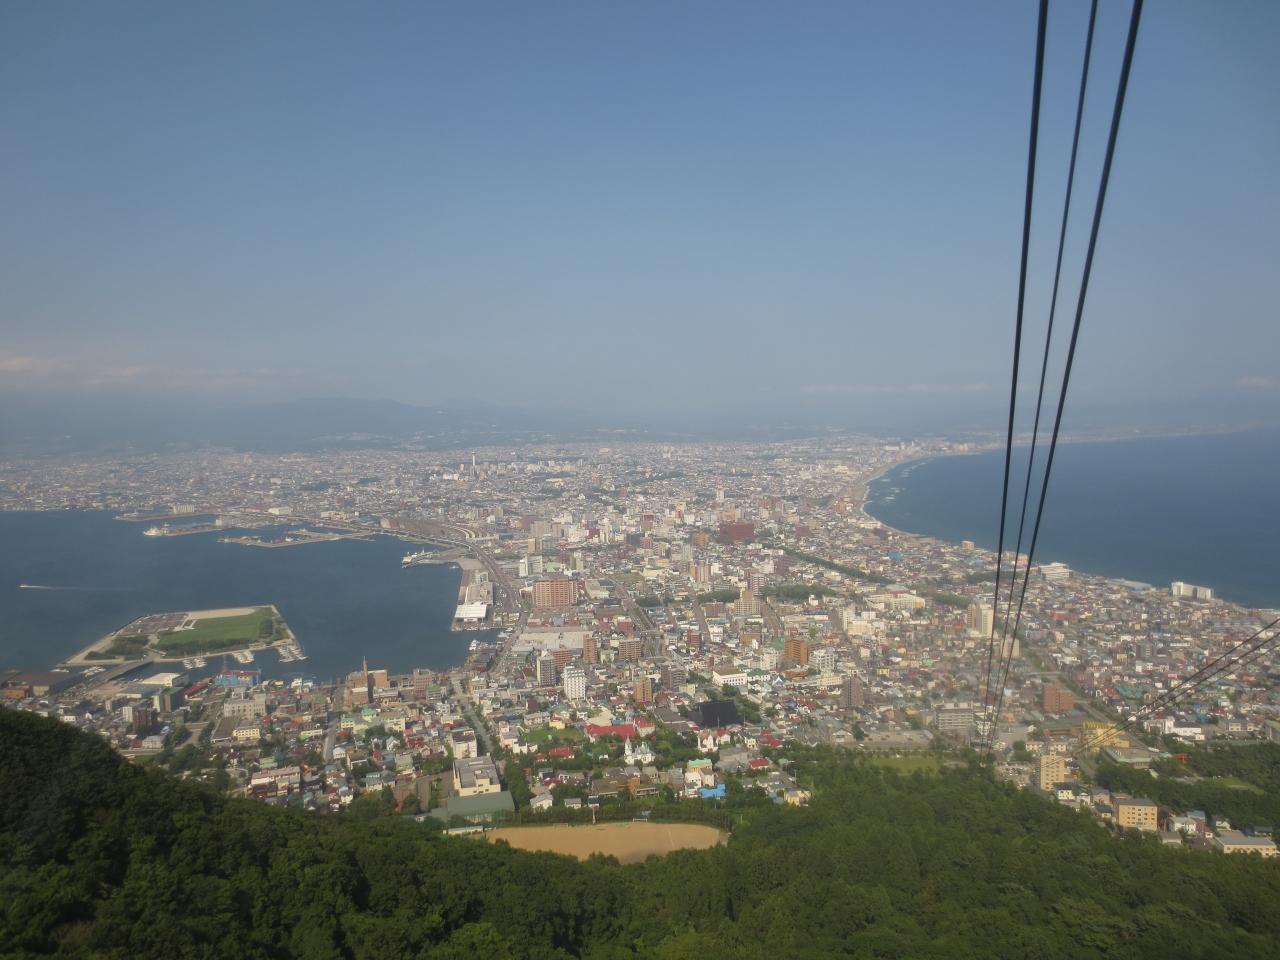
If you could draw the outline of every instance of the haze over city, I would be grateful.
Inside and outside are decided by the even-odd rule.
[[[998,428],[1006,397],[1022,196],[1034,5],[703,4],[699,5],[384,5],[371,12],[332,4],[206,6],[8,3],[0,13],[0,114],[8,131],[0,229],[0,368],[8,434],[26,417],[157,414],[154,397],[183,418],[232,403],[343,396],[428,405],[462,401],[631,425],[807,421],[866,429]],[[1073,413],[1092,424],[1274,422],[1280,403],[1273,366],[1280,330],[1274,322],[1280,65],[1270,53],[1280,14],[1275,4],[1155,4],[1144,23],[1073,387]],[[1029,315],[1044,316],[1087,5],[1056,4],[1051,15]],[[1095,184],[1127,12],[1102,4],[1079,183]],[[1078,276],[1084,213],[1071,229],[1066,276]]]
[[[0,920],[3,956],[343,960],[813,960],[906,957],[946,960],[1280,960],[1280,587],[1275,578],[1279,444],[1280,5],[1271,0],[1042,0],[374,3],[12,0],[0,5]]]

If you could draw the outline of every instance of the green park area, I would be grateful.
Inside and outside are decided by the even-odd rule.
[[[282,636],[282,625],[270,607],[260,607],[247,614],[196,620],[191,628],[160,634],[153,645],[164,654],[172,656],[188,656],[219,652],[246,647],[256,643],[268,643]]]
[[[168,657],[186,657],[224,652],[246,648],[258,644],[271,644],[285,638],[287,634],[285,625],[273,607],[264,606],[251,609],[199,612],[149,615],[119,631],[104,648],[91,650],[85,654],[85,660],[137,660],[154,651]]]
[[[1266,792],[1254,784],[1239,777],[1233,776],[1219,776],[1211,778],[1207,781],[1210,785],[1233,789],[1243,790],[1260,795]]]
[[[523,734],[524,739],[529,743],[540,748],[564,745],[575,745],[585,738],[581,731],[575,728],[569,728],[558,730],[548,727],[531,729]]]

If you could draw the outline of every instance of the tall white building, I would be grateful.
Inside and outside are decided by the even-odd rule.
[[[578,700],[585,699],[586,687],[586,674],[584,669],[576,664],[570,664],[563,672],[563,691],[567,700]]]
[[[969,606],[966,616],[966,624],[970,630],[987,637],[991,636],[994,620],[993,610],[991,606],[981,603],[974,603]]]

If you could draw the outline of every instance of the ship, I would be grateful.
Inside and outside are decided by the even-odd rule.
[[[167,527],[154,525],[144,531],[145,536],[153,537],[165,535]]]
[[[433,552],[424,550],[418,552],[406,554],[402,559],[402,567],[408,567],[428,562]]]

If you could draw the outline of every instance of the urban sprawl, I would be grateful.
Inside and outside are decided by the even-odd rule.
[[[360,661],[334,680],[264,680],[255,669],[228,670],[197,680],[180,671],[140,677],[147,658],[70,670],[0,672],[4,702],[97,732],[121,750],[269,803],[336,811],[369,795],[407,815],[439,818],[456,831],[502,822],[566,819],[660,802],[712,807],[752,789],[778,803],[805,804],[810,792],[788,772],[787,749],[823,745],[931,764],[957,763],[991,739],[998,776],[1124,829],[1158,832],[1166,843],[1275,856],[1270,830],[1106,790],[1090,774],[1100,761],[1146,770],[1178,758],[1181,745],[1280,740],[1280,713],[1268,675],[1278,666],[1270,653],[1127,729],[1115,724],[1259,629],[1276,614],[1218,600],[1209,588],[1180,583],[1158,586],[1097,576],[1053,562],[1035,563],[1003,693],[983,694],[993,620],[994,554],[969,542],[953,544],[889,529],[864,512],[869,481],[892,466],[923,457],[969,452],[964,444],[843,439],[816,444],[555,446],[442,453],[411,451],[278,455],[214,452],[78,462],[35,461],[0,464],[0,509],[98,509],[132,515],[154,535],[182,533],[183,517],[218,517],[200,532],[286,523],[298,528],[278,544],[340,536],[395,535],[407,541],[406,564],[445,558],[463,567],[454,629],[482,629],[467,661],[444,673],[422,669],[399,675]],[[302,659],[305,635],[289,648]]]

